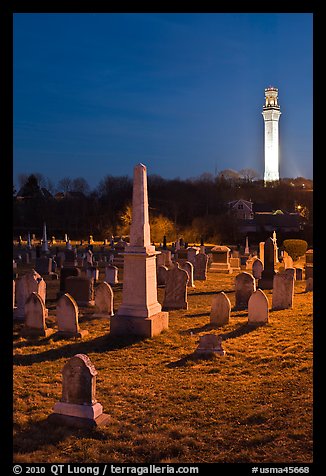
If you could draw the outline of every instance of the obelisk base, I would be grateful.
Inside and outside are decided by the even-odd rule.
[[[132,335],[149,338],[159,335],[163,330],[168,329],[168,312],[160,312],[158,313],[146,318],[120,315],[116,314],[110,318],[110,334],[119,336],[124,335]]]

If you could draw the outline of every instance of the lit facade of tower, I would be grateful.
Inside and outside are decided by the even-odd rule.
[[[264,136],[265,164],[264,179],[265,183],[279,180],[279,119],[281,114],[279,105],[278,104],[278,89],[273,87],[269,87],[265,89],[265,103],[262,114],[264,119],[264,127],[265,125]]]

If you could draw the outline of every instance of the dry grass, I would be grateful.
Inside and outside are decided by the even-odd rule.
[[[155,339],[141,339],[110,337],[109,321],[91,318],[92,310],[81,308],[80,324],[82,329],[89,329],[89,335],[83,340],[56,340],[52,335],[49,339],[27,340],[19,336],[20,325],[15,323],[14,334],[14,462],[59,462],[84,463],[105,462],[128,463],[273,462],[312,463],[312,293],[304,293],[304,281],[295,282],[294,309],[270,312],[268,325],[256,328],[248,328],[246,311],[231,312],[230,324],[221,328],[209,327],[209,316],[211,301],[214,292],[225,291],[234,306],[234,276],[209,273],[207,282],[195,281],[196,287],[188,292],[189,310],[169,312],[169,329]],[[66,361],[77,353],[87,353],[97,369],[97,398],[111,418],[109,426],[86,431],[50,425],[46,420],[54,405],[61,397],[61,370]],[[198,344],[199,336],[207,332],[214,332],[223,336],[223,347],[227,353],[225,357],[208,360],[194,359],[192,355]],[[55,326],[55,296],[60,281],[47,280],[47,306],[49,310],[48,326]],[[121,300],[121,284],[114,287],[114,306],[116,310]],[[163,300],[163,289],[159,288],[159,302]],[[267,293],[271,308],[271,291]]]

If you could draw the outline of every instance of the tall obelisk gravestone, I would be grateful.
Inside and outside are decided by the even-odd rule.
[[[159,334],[168,327],[168,312],[161,312],[161,306],[157,299],[156,258],[155,246],[151,246],[149,220],[146,167],[142,164],[137,164],[134,169],[133,187],[132,218],[130,233],[130,245],[125,248],[124,257],[123,289],[122,302],[117,312],[110,320],[110,331],[112,335],[136,335],[144,337],[152,337]]]

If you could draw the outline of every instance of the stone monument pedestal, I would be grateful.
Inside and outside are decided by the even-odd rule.
[[[130,335],[130,334],[143,337],[153,337],[159,335],[163,330],[168,329],[168,312],[164,312],[162,311],[150,317],[144,318],[140,317],[128,316],[119,315],[117,314],[111,317],[110,322],[110,333],[113,335]]]
[[[109,415],[103,413],[103,407],[99,402],[92,405],[83,405],[61,402],[57,402],[54,407],[54,412],[48,416],[48,421],[55,424],[80,428],[89,428],[107,425],[109,423],[110,419]]]

